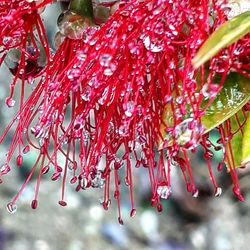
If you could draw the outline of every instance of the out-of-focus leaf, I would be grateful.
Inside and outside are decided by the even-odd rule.
[[[92,1],[88,0],[71,0],[69,6],[69,10],[73,11],[79,15],[84,16],[82,17],[87,17],[91,19],[93,19],[93,10]]]
[[[236,116],[232,116],[229,121],[230,121],[231,131],[232,132],[238,131],[238,132],[234,134],[231,140],[232,141],[227,142],[226,147],[226,151],[230,153],[228,155],[230,163],[226,159],[226,165],[230,164],[232,168],[233,166],[236,168],[243,166],[242,165],[242,154],[243,150],[242,146],[243,140],[243,127],[242,130],[239,130],[239,125],[237,121]],[[244,122],[245,118],[241,110],[237,113],[238,120],[241,124]],[[227,136],[226,127],[224,130],[226,136]],[[231,155],[230,148],[231,147],[232,154]],[[224,127],[226,126],[225,124]],[[234,165],[233,163],[234,161]]]
[[[244,127],[244,132],[242,142],[242,155],[241,166],[246,166],[250,161],[250,115],[248,115],[248,118],[246,123]]]
[[[230,45],[237,41],[245,35],[250,32],[250,11],[247,11],[237,16],[221,25],[207,40],[202,46],[192,61],[194,68],[198,68],[199,67],[214,56],[222,49],[229,46]]]

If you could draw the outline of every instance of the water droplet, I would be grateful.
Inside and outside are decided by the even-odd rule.
[[[103,188],[103,187],[105,183],[105,179],[102,178],[102,174],[101,171],[97,171],[97,172],[94,178],[91,182],[91,186],[94,188]]]
[[[75,175],[72,179],[71,177],[70,183],[72,184],[76,183],[77,179],[77,177]]]
[[[44,175],[48,173],[50,169],[50,167],[48,166],[46,166],[42,168],[42,174]]]
[[[24,147],[23,150],[23,154],[27,154],[30,150],[30,146],[28,145]]]
[[[35,80],[32,76],[28,76],[27,82],[31,85],[33,85],[35,81]]]
[[[214,193],[215,197],[217,197],[221,196],[222,192],[222,189],[220,187],[216,187],[215,194]]]
[[[126,124],[120,126],[118,131],[119,135],[124,136],[126,136],[128,133],[128,125],[124,125]]]
[[[79,184],[82,189],[85,190],[88,186],[89,182],[88,184],[88,179],[86,177],[82,177],[80,180]]]
[[[130,101],[126,103],[122,106],[124,106],[125,114],[127,117],[131,117],[132,116],[134,111],[135,111],[135,103],[134,101]]]
[[[160,41],[155,42],[149,39],[151,38],[148,36],[145,38],[144,38],[143,42],[146,49],[152,52],[158,52],[162,51],[164,47],[163,46],[162,42]]]
[[[111,204],[111,200],[110,199],[105,202],[104,200],[102,203],[104,210],[108,210]]]
[[[74,68],[67,71],[67,76],[70,81],[74,81],[78,79],[80,77],[81,73],[80,69],[76,69],[78,68],[74,69]]]
[[[243,46],[238,46],[234,51],[234,55],[236,55],[237,56],[241,54],[244,50]]]
[[[104,70],[104,74],[105,76],[109,76],[113,75],[113,70],[112,72],[111,68],[107,68]]]
[[[168,199],[170,196],[172,192],[171,193],[171,188],[169,186],[162,184],[158,186],[157,190],[157,194],[163,199]]]
[[[86,101],[90,101],[90,96],[91,98],[92,91],[90,87],[87,87],[84,92],[81,96],[82,100]]]
[[[120,225],[124,225],[124,223],[121,217],[118,217],[118,221]]]
[[[75,130],[79,130],[83,128],[84,124],[84,121],[82,117],[81,116],[77,116],[75,119],[74,124],[74,128]]]
[[[12,39],[13,41],[12,37],[6,36],[4,36],[2,40],[2,43],[5,45],[9,45],[7,44],[11,43]]]
[[[208,83],[204,84],[201,90],[201,91],[203,95],[206,99],[215,97],[218,94],[219,90],[219,85],[215,84],[206,84]]]
[[[45,139],[43,138],[39,138],[38,142],[40,147],[42,148],[43,147],[45,143]]]
[[[199,193],[198,189],[194,189],[192,192],[192,196],[195,198],[197,198],[199,194]]]
[[[57,172],[55,173],[51,176],[51,180],[54,181],[55,181],[59,180],[61,176],[61,172]]]
[[[78,51],[77,54],[77,59],[81,61],[82,62],[84,62],[86,60],[87,56],[87,54],[86,53],[82,51]]]
[[[132,209],[130,213],[130,217],[135,217],[136,213],[136,209]]]
[[[110,66],[111,58],[112,58],[111,55],[107,54],[104,54],[100,56],[100,65],[104,67],[109,67]]]
[[[12,214],[16,212],[17,211],[17,207],[16,204],[12,203],[14,202],[9,202],[11,203],[8,203],[6,207],[8,212]]]
[[[7,164],[3,164],[0,168],[0,174],[3,175],[7,174],[11,169],[9,165],[6,163]]]
[[[69,170],[76,170],[77,168],[77,162],[75,161],[73,162],[69,162],[68,166]]]
[[[213,159],[214,153],[210,150],[206,150],[204,154],[204,158],[207,160],[210,160],[212,157]]]
[[[126,176],[124,179],[125,185],[128,186],[130,185],[130,181],[128,177]]]
[[[7,97],[9,98],[6,98],[5,102],[8,107],[10,108],[14,107],[15,103],[15,99],[14,101],[11,97]]]
[[[45,133],[44,134],[44,130],[38,125],[31,128],[31,133],[37,138],[43,137]]]
[[[199,141],[201,135],[203,134],[204,130],[203,126],[197,121],[195,121],[191,118],[187,118],[189,119],[186,119],[176,126],[174,132],[176,141],[179,146],[184,146],[188,149],[192,149],[199,145],[198,144],[197,142]]]

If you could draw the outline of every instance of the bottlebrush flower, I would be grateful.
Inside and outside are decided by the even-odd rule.
[[[11,72],[14,76],[13,81],[10,85],[10,96],[6,99],[6,103],[10,108],[15,104],[15,100],[13,100],[14,88],[20,78],[22,82],[22,93],[20,109],[22,109],[25,81],[32,82],[33,77],[37,77],[45,66],[50,57],[49,45],[47,39],[45,29],[38,11],[52,1],[40,1],[40,3],[32,1],[18,1],[6,1],[1,3],[0,8],[0,46],[1,50],[0,53],[1,57],[0,62],[0,66],[4,61]]]
[[[17,195],[8,206],[9,211],[13,211],[18,198],[29,181],[35,170],[40,169],[32,207],[37,208],[38,191],[42,175],[53,169],[52,180],[62,179],[62,196],[58,204],[65,206],[66,202],[64,197],[67,175],[72,175],[70,182],[76,185],[76,190],[92,188],[103,188],[104,194],[102,205],[107,210],[111,202],[110,192],[111,179],[114,179],[114,198],[117,202],[119,222],[123,223],[120,210],[120,198],[121,175],[125,172],[124,180],[129,189],[131,201],[131,217],[135,216],[133,168],[145,167],[148,171],[152,192],[151,203],[158,211],[162,211],[161,199],[168,199],[172,193],[171,180],[171,169],[176,167],[181,169],[189,192],[196,198],[198,194],[189,159],[189,152],[195,153],[198,145],[203,146],[210,176],[215,188],[215,196],[221,195],[221,188],[217,186],[211,165],[212,149],[219,150],[224,149],[224,160],[227,164],[234,183],[234,193],[242,201],[230,142],[234,135],[241,132],[247,116],[248,108],[242,108],[242,119],[236,115],[238,129],[233,132],[230,120],[226,119],[225,124],[214,124],[218,129],[221,138],[219,142],[221,146],[214,145],[209,138],[210,125],[203,119],[225,86],[228,75],[235,69],[234,58],[226,49],[208,65],[195,70],[192,65],[192,59],[201,45],[215,29],[228,19],[219,1],[196,1],[191,0],[181,1],[147,0],[120,4],[120,7],[105,24],[98,28],[93,27],[94,20],[78,11],[80,5],[89,1],[70,1],[69,10],[59,18],[60,33],[57,37],[58,49],[42,75],[42,79],[19,112],[21,125],[17,129],[9,151],[6,166],[10,169],[9,164],[17,146],[19,150],[17,165],[21,156],[20,148],[26,153],[28,147],[40,150],[40,154],[27,179]],[[59,166],[58,156],[66,157],[64,166]],[[30,134],[39,140],[38,144],[30,140]],[[247,96],[240,107],[247,103]],[[23,138],[28,145],[23,147],[23,142]],[[0,141],[3,140],[11,124]],[[98,25],[101,19],[96,18]],[[106,6],[112,12],[112,7]],[[59,40],[65,37],[64,42]]]

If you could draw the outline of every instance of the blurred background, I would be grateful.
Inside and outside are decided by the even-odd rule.
[[[124,225],[120,226],[117,219],[117,208],[114,199],[108,212],[103,209],[99,201],[102,197],[102,190],[89,190],[76,193],[73,186],[68,185],[66,193],[67,207],[62,207],[57,204],[60,197],[61,182],[52,182],[49,177],[43,179],[39,196],[39,205],[37,210],[31,210],[30,203],[34,195],[35,178],[30,183],[19,200],[17,213],[9,214],[6,209],[6,205],[20,188],[34,162],[36,155],[32,151],[25,157],[22,169],[13,168],[10,174],[4,178],[4,182],[0,187],[0,250],[104,250],[126,249],[165,250],[250,250],[250,196],[249,169],[239,170],[239,175],[242,191],[246,199],[245,203],[240,203],[233,197],[230,177],[225,170],[216,177],[223,191],[220,197],[214,197],[214,192],[208,174],[206,163],[202,157],[203,152],[200,148],[196,158],[192,158],[192,166],[199,191],[199,198],[193,198],[186,190],[181,173],[173,168],[172,175],[173,191],[171,199],[162,201],[163,210],[160,214],[150,206],[150,187],[146,169],[138,169],[134,172],[135,192],[135,197],[137,213],[134,218],[130,218],[130,203],[126,188],[122,188],[121,199]],[[0,70],[1,81],[0,104],[0,128],[1,134],[14,115],[17,110],[6,108],[5,99],[8,95],[8,89],[11,76],[7,68],[3,66]],[[55,23],[61,9],[54,5],[46,9],[44,19],[51,44],[56,30]],[[0,146],[0,164],[4,162],[11,138],[11,133],[4,144]],[[214,158],[215,169],[221,156],[217,151]],[[216,141],[216,133],[213,133],[213,140]]]

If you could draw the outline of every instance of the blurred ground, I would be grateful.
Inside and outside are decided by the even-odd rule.
[[[195,177],[200,190],[200,197],[196,199],[186,192],[180,172],[173,171],[173,194],[171,200],[163,201],[164,211],[158,214],[149,204],[150,191],[148,187],[148,178],[144,170],[137,170],[134,177],[136,181],[135,195],[137,214],[134,218],[129,218],[130,206],[126,192],[122,193],[122,209],[124,226],[118,225],[116,205],[113,199],[110,211],[104,211],[98,200],[103,196],[101,190],[83,191],[76,193],[71,185],[67,189],[67,198],[68,206],[63,208],[57,204],[60,196],[60,182],[51,182],[49,178],[43,180],[39,196],[39,208],[35,211],[30,208],[30,202],[33,197],[35,182],[31,182],[18,203],[18,211],[14,214],[9,214],[6,210],[6,205],[16,193],[23,182],[26,171],[12,171],[11,175],[4,179],[4,183],[0,187],[0,250],[104,250],[126,249],[131,250],[137,249],[154,250],[250,250],[250,199],[249,195],[250,187],[247,170],[241,172],[240,181],[246,201],[240,204],[231,194],[230,180],[225,170],[218,178],[223,190],[222,196],[218,198],[214,197],[205,162],[196,157],[192,165],[198,175]],[[1,132],[15,112],[7,109],[4,103],[5,99],[8,94],[8,71],[3,67],[0,72],[1,78],[0,109],[0,128]],[[7,150],[8,140],[5,146],[0,145],[0,158],[2,161]],[[32,152],[26,159],[26,168],[30,168],[33,160]],[[50,8],[48,16],[56,18],[55,9]],[[53,37],[55,30],[48,28],[49,36]],[[49,22],[55,22],[50,17]]]

